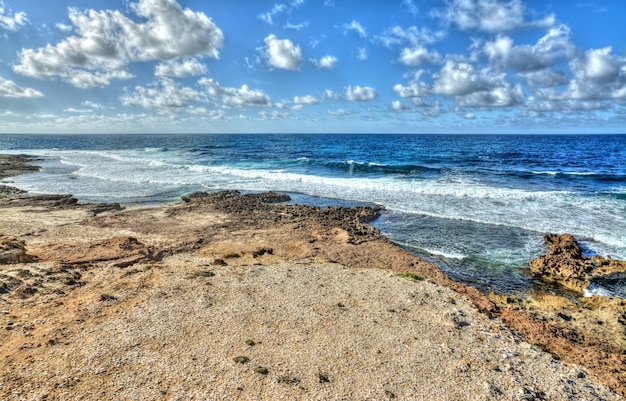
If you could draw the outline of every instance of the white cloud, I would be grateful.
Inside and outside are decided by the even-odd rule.
[[[90,101],[83,101],[82,103],[81,101],[81,106],[88,108],[92,110],[100,110],[106,108],[100,104]]]
[[[542,70],[551,66],[561,59],[569,60],[576,55],[576,49],[571,40],[571,31],[567,26],[562,25],[550,29],[546,35],[539,39],[537,43],[533,46],[525,45],[514,46],[511,38],[507,36],[499,36],[493,41],[484,43],[483,52],[489,57],[491,64],[503,69],[512,69],[522,73]]]
[[[400,101],[396,100],[397,101],[393,101],[391,105],[392,110],[398,112],[410,111],[412,109],[411,108],[407,106],[407,105]]]
[[[273,17],[281,13],[286,11],[287,7],[285,4],[275,4],[271,10],[265,13],[259,14],[258,18],[269,25],[273,25]]]
[[[329,55],[327,55],[318,60],[316,59],[312,59],[311,62],[319,69],[330,69],[334,68],[334,67],[338,61],[338,60],[335,56]]]
[[[581,70],[585,77],[595,80],[603,81],[615,79],[620,73],[620,62],[611,56],[612,48],[610,47],[606,47],[601,49],[593,49],[586,52],[584,60],[581,66]]]
[[[77,87],[85,89],[95,87],[104,87],[109,85],[113,79],[122,80],[132,79],[135,76],[124,70],[113,70],[109,72],[102,72],[98,71],[92,72],[77,69],[72,72],[72,75],[66,78],[66,81]]]
[[[522,104],[524,101],[524,94],[520,84],[514,85],[507,82],[503,82],[499,86],[492,89],[474,92],[467,95],[456,98],[456,103],[463,107],[480,108],[509,107]]]
[[[418,28],[414,26],[406,28],[395,26],[386,30],[380,35],[374,38],[385,47],[390,48],[408,43],[413,47],[421,46],[434,43],[443,39],[446,35],[446,31],[433,31],[427,28]]]
[[[531,21],[525,21],[525,16],[526,10],[521,0],[499,1],[501,0],[446,0],[447,6],[446,10],[435,14],[441,17],[447,22],[456,24],[461,30],[476,29],[492,33],[508,31],[529,26],[534,27],[547,28],[553,26],[555,22],[555,15],[549,15],[543,19]]]
[[[363,87],[357,85],[353,87],[352,86],[348,86],[345,91],[345,99],[352,101],[369,101],[375,99],[378,95],[377,91],[373,88],[367,86]]]
[[[283,13],[290,14],[294,10],[298,8],[303,4],[304,4],[304,0],[293,0],[288,4],[280,3],[273,6],[271,10],[261,14],[256,17],[270,26],[274,24],[273,18],[278,15]]]
[[[0,29],[4,29],[10,31],[17,31],[24,26],[29,22],[26,14],[22,12],[13,13],[9,7],[5,6],[4,2],[0,0]]]
[[[83,87],[108,85],[111,79],[127,79],[131,76],[125,69],[128,63],[155,60],[170,60],[187,57],[219,57],[218,49],[223,46],[223,33],[204,13],[184,9],[174,0],[141,0],[131,5],[131,9],[146,22],[137,23],[118,11],[106,10],[105,11],[69,9],[69,17],[77,35],[68,37],[55,45],[50,45],[36,50],[23,48],[19,55],[19,63],[14,66],[14,71],[23,75],[46,79],[59,78]],[[82,74],[82,79],[72,79],[76,74]]]
[[[449,60],[435,76],[435,82],[433,86],[433,91],[438,94],[454,96],[461,96],[476,92],[490,89],[494,86],[491,77],[484,73],[479,72],[470,64],[462,62],[457,62]]]
[[[196,101],[201,100],[201,94],[192,88],[186,87],[180,87],[180,85],[168,78],[162,78],[148,87],[136,86],[134,92],[125,94],[121,98],[122,103],[127,106],[140,106],[147,109],[158,110],[174,110],[183,108],[187,106],[189,101]]]
[[[570,62],[570,69],[573,77],[563,91],[559,91],[555,88],[542,88],[534,90],[540,100],[554,102],[575,101],[579,102],[605,100],[626,100],[626,57],[613,56],[611,47],[597,49],[590,49],[578,58]]]
[[[355,20],[354,20],[350,23],[343,24],[344,32],[345,33],[352,31],[356,32],[360,37],[366,38],[367,34],[365,30],[361,24]]]
[[[220,98],[225,105],[238,107],[245,106],[271,106],[272,103],[270,97],[261,90],[252,90],[246,85],[242,85],[242,88],[223,87],[217,82],[212,79],[202,78],[197,82],[206,88],[208,93],[210,96]]]
[[[56,23],[55,26],[58,29],[63,32],[68,32],[72,31],[73,27],[71,25],[67,25],[62,23]]]
[[[357,58],[359,61],[363,61],[367,60],[369,55],[367,49],[363,48],[357,48],[358,53],[357,54]]]
[[[336,110],[329,110],[326,112],[330,115],[337,116],[345,116],[350,114],[352,113],[343,109],[338,109]]]
[[[464,107],[477,108],[508,107],[524,103],[524,92],[519,84],[514,85],[505,80],[506,75],[502,73],[495,73],[486,68],[477,71],[471,64],[448,60],[439,72],[432,76],[435,80],[431,89],[434,94],[452,96],[457,104]],[[428,93],[425,87],[415,86],[409,89],[415,90],[418,95],[420,91]]]
[[[307,96],[295,96],[293,100],[295,104],[307,104],[309,105],[316,104],[320,103],[320,100],[315,97],[310,95],[305,95]]]
[[[299,70],[302,60],[302,56],[300,47],[296,45],[291,41],[287,39],[279,39],[273,34],[269,34],[264,40],[266,46],[264,50],[267,61],[270,66],[277,68],[291,70]]]
[[[428,51],[425,47],[419,46],[414,48],[404,48],[400,55],[399,60],[403,65],[412,67],[417,66],[421,64],[427,63],[434,62],[438,61],[441,57],[438,52],[434,51],[432,52]]]
[[[395,92],[401,97],[410,99],[423,97],[431,95],[432,93],[429,87],[425,83],[417,81],[412,81],[406,86],[400,84],[396,84],[393,88],[394,92]]]
[[[12,81],[0,77],[0,97],[21,98],[42,98],[43,94],[35,89],[27,88],[22,88],[17,85]]]
[[[285,29],[292,29],[298,31],[298,32],[306,28],[309,24],[309,23],[305,21],[299,24],[293,24],[289,22],[287,22],[284,26]]]
[[[418,16],[417,15],[419,11],[418,7],[414,4],[413,0],[402,0],[401,7],[407,11],[409,13],[414,16]]]
[[[205,65],[201,64],[197,59],[183,59],[181,60],[174,60],[161,63],[158,64],[155,69],[155,75],[158,76],[183,77],[190,76],[194,76],[206,74],[207,70]]]
[[[341,99],[340,98],[341,96],[337,93],[331,90],[327,89],[326,89],[324,93],[324,98],[335,100]]]

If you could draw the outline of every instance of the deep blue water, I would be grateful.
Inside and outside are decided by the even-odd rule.
[[[375,224],[391,239],[422,257],[434,261],[451,276],[484,289],[511,292],[528,290],[533,284],[525,270],[529,260],[543,251],[542,236],[548,232],[568,232],[574,234],[590,252],[626,259],[626,135],[247,135],[0,135],[0,152],[31,154],[44,157],[44,172],[9,179],[15,186],[38,193],[72,193],[82,201],[169,202],[196,190],[238,189],[245,191],[273,190],[290,193],[297,203],[354,205],[372,203],[383,205],[388,210]],[[621,293],[623,288],[610,288]]]

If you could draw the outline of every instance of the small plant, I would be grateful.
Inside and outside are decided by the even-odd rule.
[[[109,294],[101,294],[100,299],[100,301],[104,302],[107,301],[113,301],[118,299],[114,296]]]
[[[319,381],[319,383],[326,383],[330,382],[329,376],[325,373],[319,372],[317,373],[317,377]]]
[[[263,374],[261,375],[266,375],[270,372],[269,371],[266,367],[261,366],[257,366],[252,370],[256,373]]]
[[[398,277],[406,278],[411,280],[414,281],[420,281],[424,280],[424,277],[413,273],[408,272],[405,272],[397,274]]]
[[[233,361],[237,363],[244,364],[248,362],[249,362],[249,358],[245,356],[238,356],[233,358]]]
[[[277,377],[277,383],[283,383],[288,384],[295,385],[300,383],[300,379],[296,377],[294,377],[287,375],[281,375]]]
[[[205,270],[204,271],[200,271],[194,272],[191,276],[192,278],[203,277],[214,277],[215,275],[215,273],[211,271]]]
[[[140,273],[141,271],[137,269],[131,269],[126,271],[125,271],[122,276],[122,278],[128,277],[135,274]]]
[[[250,346],[254,346],[256,343],[255,341],[251,339],[247,339],[245,342],[246,344]]]

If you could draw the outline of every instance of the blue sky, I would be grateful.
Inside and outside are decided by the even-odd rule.
[[[626,132],[626,2],[622,0],[603,1],[473,0],[365,0],[359,1],[325,0],[231,1],[183,0],[94,0],[30,1],[0,0],[0,133],[33,132],[210,132],[413,132],[417,133]]]

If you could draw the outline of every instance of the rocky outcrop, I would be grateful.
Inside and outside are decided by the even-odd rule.
[[[573,236],[569,234],[557,235],[559,234],[549,234],[544,237],[544,241],[549,247],[547,254],[538,257],[530,262],[532,275],[539,278],[544,282],[555,283],[574,291],[581,292],[589,286],[589,274],[593,269],[593,265],[590,259],[582,255],[582,252],[579,245]]]
[[[0,237],[0,265],[4,264],[8,264],[27,263],[33,260],[34,258],[26,253],[25,245],[24,241],[22,241],[12,238]]]
[[[291,198],[287,195],[271,192],[241,195],[240,191],[222,191],[214,193],[198,192],[181,199],[190,206],[199,205],[209,205],[215,210],[222,211],[237,216],[243,216],[252,225],[265,225],[269,223],[282,223],[287,222],[301,226],[315,226],[327,231],[339,228],[346,231],[348,237],[347,242],[355,245],[381,237],[380,231],[367,224],[378,218],[383,208],[358,206],[350,208],[333,206],[325,208],[303,205],[283,204]]]
[[[575,292],[582,293],[588,288],[591,281],[598,282],[607,282],[626,279],[626,262],[600,256],[587,257],[583,255],[580,246],[574,237],[569,234],[549,234],[544,237],[544,241],[549,247],[547,254],[538,257],[530,262],[532,275],[547,283],[555,283]]]

